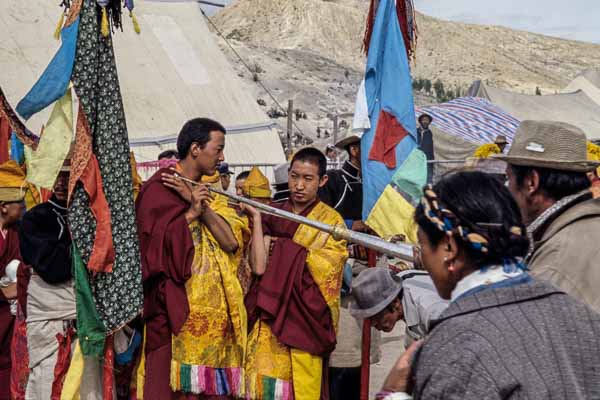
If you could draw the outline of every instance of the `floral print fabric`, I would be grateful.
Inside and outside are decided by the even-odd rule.
[[[104,38],[100,32],[98,9],[95,0],[83,0],[80,13],[80,22],[75,63],[71,79],[92,132],[92,149],[98,161],[104,190],[109,205],[115,254],[115,262],[111,273],[100,272],[90,277],[90,284],[98,313],[108,332],[117,330],[141,312],[143,301],[139,247],[134,208],[128,137],[111,37]],[[82,185],[78,183],[74,190],[69,215],[69,221],[73,239],[81,253],[83,261],[87,266],[95,239],[96,222],[90,208],[90,201]]]

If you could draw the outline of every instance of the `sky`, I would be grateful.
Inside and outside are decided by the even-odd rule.
[[[448,20],[478,24],[493,25],[498,25],[569,39],[600,43],[600,0],[465,0],[414,0],[416,9],[427,15]]]
[[[493,25],[500,25],[516,29],[523,30],[569,39],[600,43],[600,0],[435,0],[414,0],[417,10],[427,15],[448,20],[478,24]],[[210,0],[219,3],[228,3],[233,0]],[[211,14],[217,10],[207,6],[207,11]]]

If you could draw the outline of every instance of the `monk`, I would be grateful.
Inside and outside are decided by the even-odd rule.
[[[243,252],[238,269],[238,278],[246,296],[257,273],[256,269],[257,265],[262,263],[256,261],[256,256],[263,258],[263,254],[257,255],[256,250],[251,251],[251,244],[254,240],[262,244],[264,242],[261,224],[260,214],[258,220],[252,217],[246,218],[248,224],[247,229],[250,235],[244,237],[244,247]],[[249,199],[265,204],[271,203],[271,193],[270,184],[268,179],[255,165],[243,179],[238,194]],[[247,209],[243,204],[240,211],[248,216]],[[257,272],[262,275],[265,265],[263,261],[262,266],[263,270]],[[238,181],[235,182],[237,187]]]
[[[0,165],[0,400],[6,400],[10,399],[11,345],[16,306],[14,302],[17,296],[17,286],[15,280],[17,268],[21,262],[18,235],[15,225],[20,218],[24,210],[24,199],[25,193],[22,189],[25,175],[15,161],[9,161]]]
[[[327,394],[324,376],[328,354],[335,348],[343,268],[347,255],[346,243],[316,229],[273,216],[260,216],[256,210],[246,206],[248,214],[256,221],[262,221],[261,227],[266,238],[265,243],[270,252],[267,263],[266,250],[262,261],[267,266],[259,282],[247,296],[247,303],[251,332],[249,336],[246,369],[247,399],[275,399],[318,400]],[[318,200],[317,190],[326,184],[326,159],[318,149],[306,148],[297,152],[291,161],[288,180],[291,195],[289,200],[276,204],[279,208],[314,220],[333,225],[343,225],[344,221],[336,211]],[[259,241],[254,241],[252,247],[254,252],[258,250]],[[264,269],[257,265],[255,269],[257,273]]]
[[[178,137],[177,146],[180,160],[173,169],[161,169],[143,185],[136,203],[136,208],[141,248],[144,289],[144,314],[146,332],[145,353],[145,378],[143,390],[144,399],[227,398],[242,395],[243,364],[247,335],[247,324],[242,291],[238,280],[236,255],[241,244],[241,232],[227,222],[236,219],[236,212],[223,201],[214,201],[205,184],[189,184],[201,181],[202,175],[213,176],[223,158],[226,130],[218,122],[204,118],[196,118],[185,123]]]

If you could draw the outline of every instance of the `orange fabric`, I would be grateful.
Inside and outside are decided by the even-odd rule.
[[[64,25],[63,29],[70,25],[76,20],[80,13],[83,1],[84,0],[73,0],[71,3],[65,24]]]
[[[379,116],[374,141],[368,156],[369,160],[373,160],[381,162],[391,169],[396,168],[396,145],[409,134],[393,115],[382,109]]]
[[[80,102],[76,127],[75,144],[73,153],[71,159],[71,170],[69,178],[68,197],[70,198],[77,182],[83,174],[93,153],[92,148],[92,137],[91,132],[85,113]]]
[[[95,155],[93,155],[81,179],[84,187],[90,199],[90,207],[96,220],[96,228],[94,246],[87,266],[89,270],[96,272],[112,272],[115,256],[115,252],[113,244],[112,235],[111,218],[109,206],[104,194],[101,180],[99,165]]]
[[[90,271],[107,273],[112,272],[115,256],[115,251],[113,245],[110,210],[103,189],[102,180],[98,162],[92,150],[92,136],[86,116],[80,102],[76,131],[76,142],[74,151],[71,161],[71,169],[69,181],[69,199],[78,179],[82,184],[89,197],[91,210],[96,220],[96,228],[94,246],[87,267]]]

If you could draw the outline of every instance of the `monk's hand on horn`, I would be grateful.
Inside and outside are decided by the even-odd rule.
[[[191,194],[191,202],[190,207],[186,213],[185,217],[188,223],[201,217],[209,203],[212,198],[208,188],[204,185],[197,185],[192,189]]]
[[[162,173],[161,178],[162,183],[167,187],[175,191],[185,200],[191,204],[192,198],[192,188],[190,184],[179,178],[179,176],[175,174],[167,173]]]

